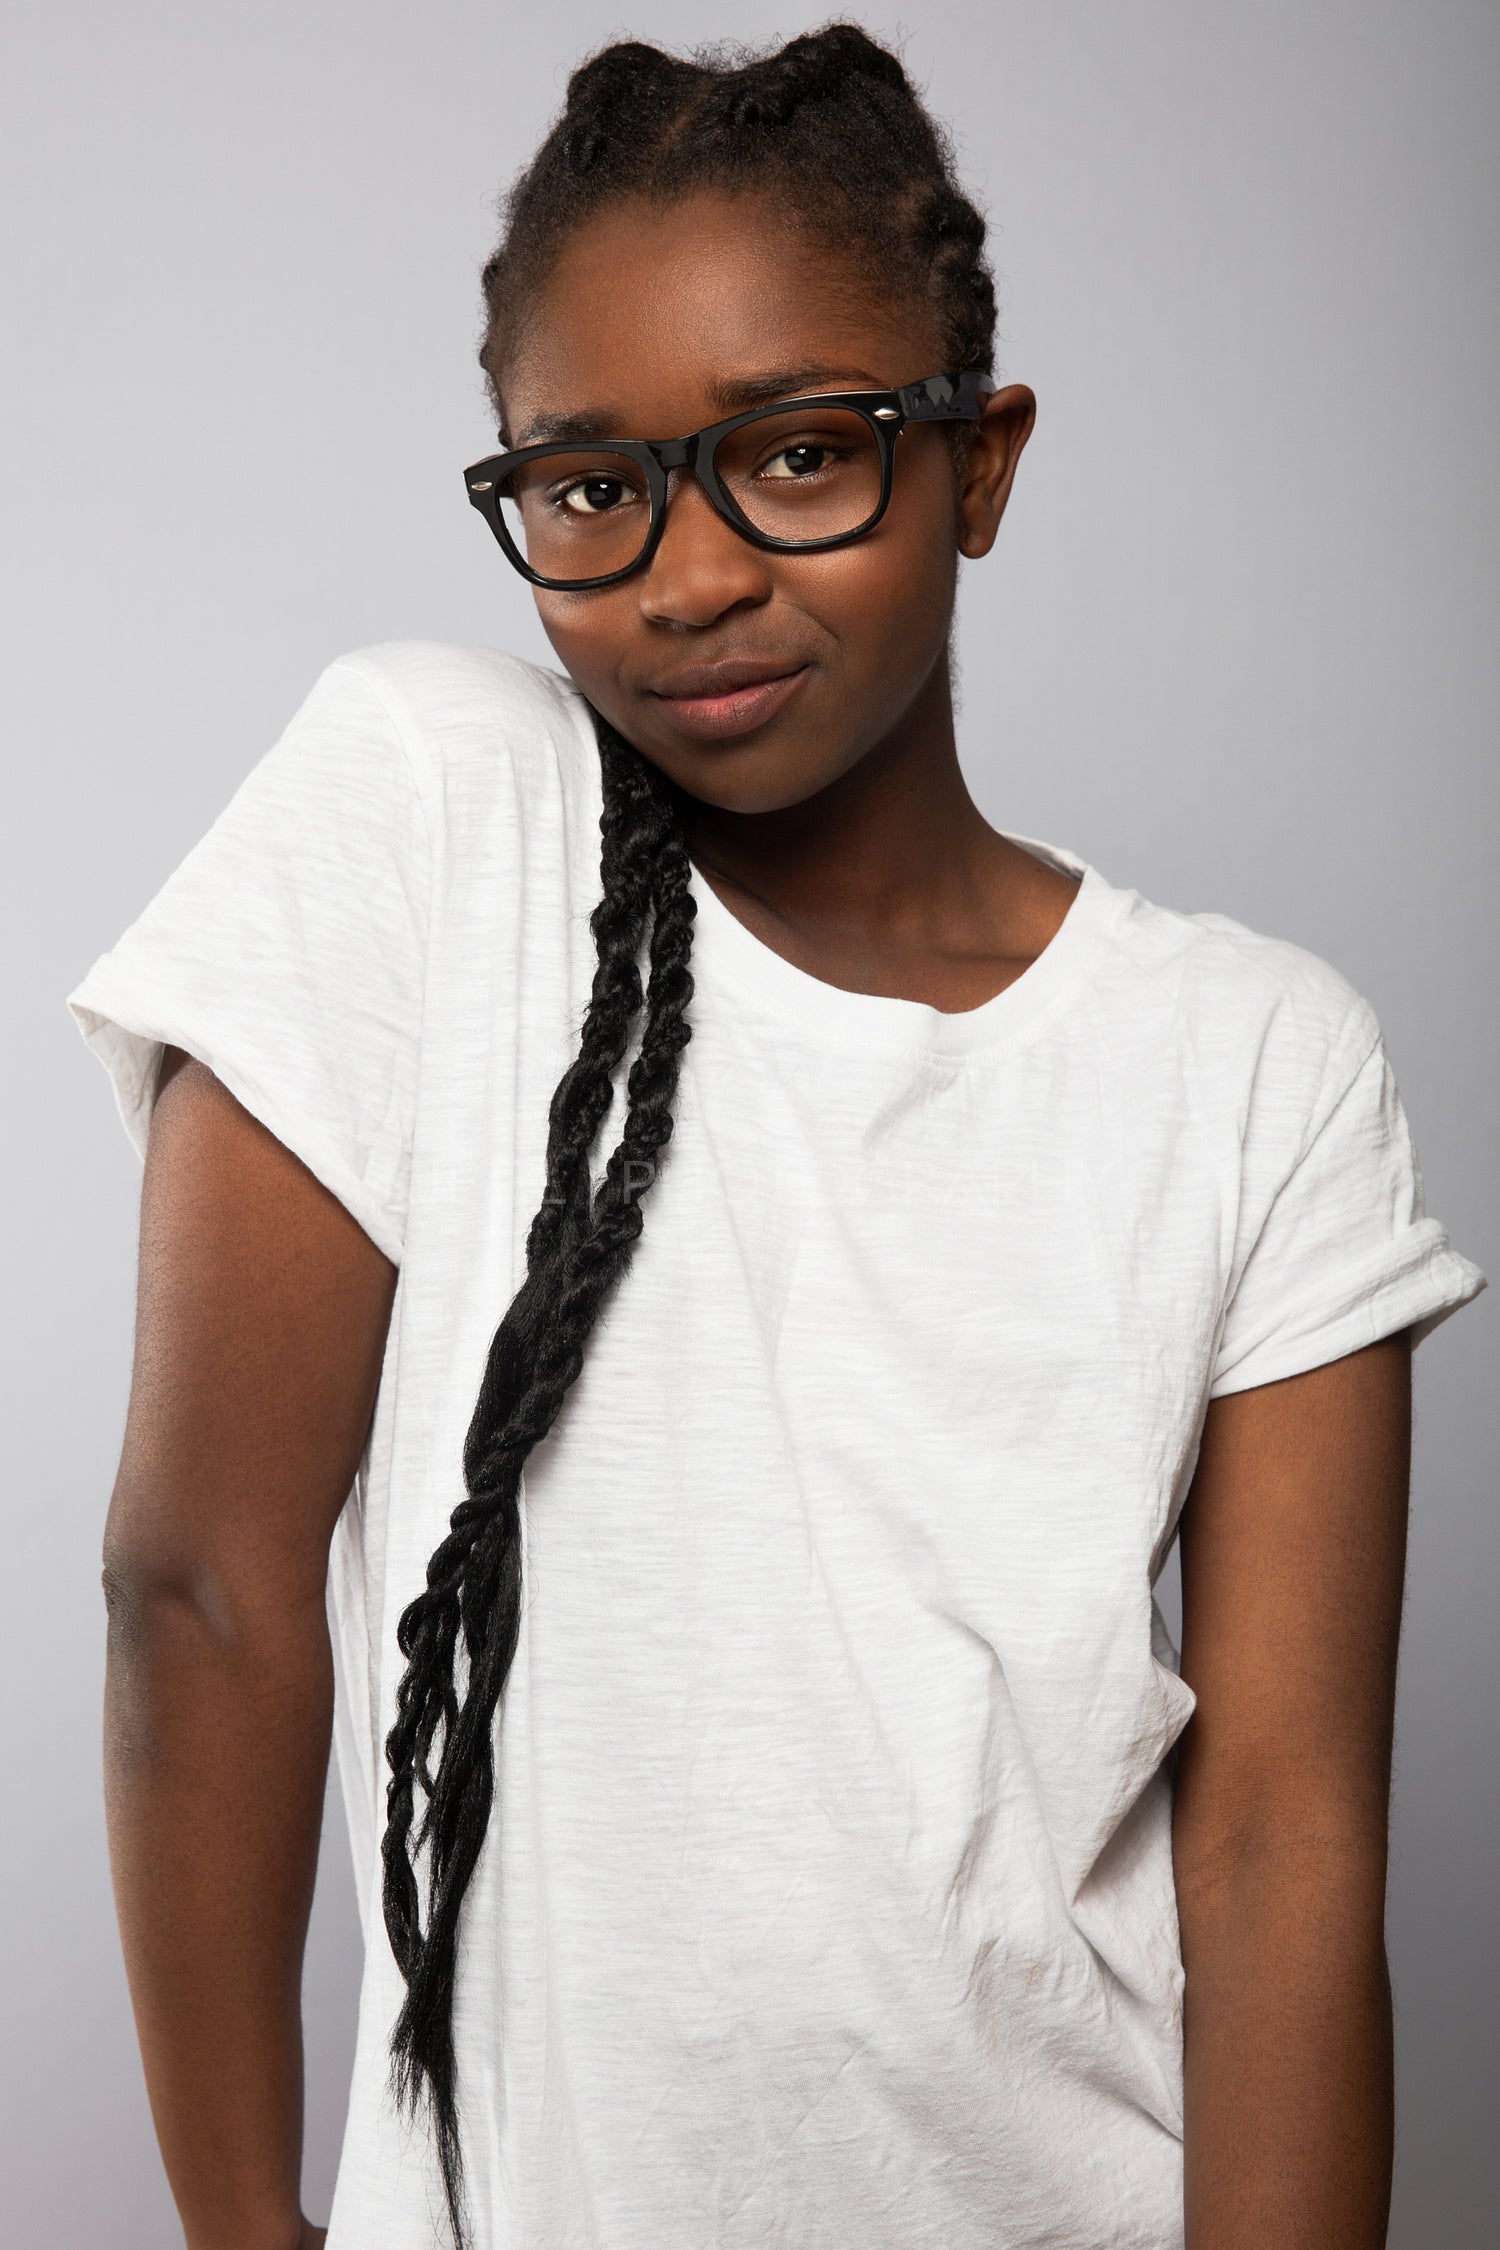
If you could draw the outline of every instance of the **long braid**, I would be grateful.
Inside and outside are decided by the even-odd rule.
[[[578,1051],[550,1103],[544,1194],[527,1236],[524,1278],[491,1343],[463,1453],[465,1493],[396,1634],[405,1665],[389,1737],[383,1899],[387,1933],[407,1991],[391,2040],[394,2091],[407,2109],[428,2103],[450,2220],[459,2250],[468,2244],[452,2001],[464,1900],[487,1835],[495,1787],[495,1718],[517,1645],[522,1610],[520,1489],[526,1459],[557,1422],[603,1303],[622,1278],[643,1223],[642,1204],[670,1136],[690,998],[693,897],[676,791],[601,720],[601,897],[592,919],[597,961]],[[836,24],[765,56],[713,53],[687,61],[634,41],[607,47],[573,74],[565,111],[508,198],[504,241],[483,272],[488,323],[481,356],[503,427],[502,373],[528,304],[563,238],[596,211],[629,196],[661,200],[706,186],[772,195],[808,225],[821,225],[886,295],[904,293],[933,311],[949,368],[988,366],[996,308],[981,216],[959,187],[947,141],[916,95],[898,58],[856,26]],[[627,1078],[623,1127],[595,1185],[590,1166],[636,1026],[641,1046]]]
[[[526,1281],[494,1337],[474,1416],[475,1429],[500,1427],[519,1389],[548,1287],[548,1267],[568,1213],[580,1225],[588,1211],[588,1154],[613,1097],[612,1074],[623,1056],[642,1000],[638,958],[647,927],[660,820],[649,768],[612,738],[601,746],[603,789],[601,871],[602,895],[591,922],[598,958],[579,1054],[554,1094],[550,1117],[545,1195],[528,1239]],[[415,1783],[431,1795],[430,1751],[437,1729],[450,1727],[456,1711],[451,1666],[458,1622],[458,1585],[479,1522],[475,1512],[461,1507],[450,1535],[429,1562],[426,1592],[409,1606],[397,1635],[409,1668],[398,1692],[398,1718],[386,1749],[391,1769],[385,1849],[385,1911],[393,1948],[405,1975],[414,1956],[417,1921],[416,1884],[405,1851],[413,1823]]]
[[[404,2108],[428,2098],[455,2240],[467,2242],[451,1999],[461,1908],[487,1832],[494,1782],[494,1717],[518,1640],[521,1611],[520,1487],[524,1462],[553,1425],[577,1374],[599,1309],[625,1269],[642,1223],[641,1201],[668,1136],[692,990],[690,869],[672,790],[655,770],[600,721],[602,893],[591,921],[598,959],[578,1057],[560,1083],[551,1106],[546,1193],[527,1240],[527,1275],[492,1342],[464,1452],[466,1494],[428,1565],[427,1586],[399,1620],[398,1644],[407,1663],[385,1752],[390,1770],[383,1855],[385,1924],[408,1990],[392,2039],[395,2089]],[[646,1017],[639,1053],[628,1076],[626,1123],[596,1190],[589,1190],[589,1157],[643,1001]],[[415,1859],[427,1852],[427,1922],[422,1923]],[[649,928],[650,983],[643,996],[638,958]],[[418,1789],[427,1802],[416,1825]]]

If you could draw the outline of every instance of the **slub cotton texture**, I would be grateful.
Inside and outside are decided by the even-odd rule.
[[[1218,915],[1163,911],[1060,848],[1016,839],[1082,880],[1055,940],[1015,984],[970,1013],[844,992],[802,973],[755,938],[696,875],[695,998],[676,1126],[630,1272],[597,1326],[577,1388],[525,1474],[525,1629],[500,1716],[496,1812],[466,1910],[456,2027],[476,2243],[491,2250],[1171,2250],[1181,2244],[1181,1964],[1170,1859],[1168,1755],[1193,1706],[1151,1592],[1190,1481],[1209,1399],[1299,1373],[1411,1325],[1420,1338],[1485,1284],[1424,1211],[1416,1156],[1372,1010],[1325,962]],[[69,1002],[144,1148],[160,1042],[194,1053],[340,1200],[401,1270],[372,1433],[331,1557],[338,1752],[368,1946],[358,2050],[329,2250],[425,2250],[448,2239],[425,2131],[396,2118],[387,2089],[387,2038],[401,1997],[378,1897],[386,1735],[401,1667],[394,1630],[461,1495],[461,1450],[490,1336],[521,1276],[553,1087],[574,1052],[591,976],[601,782],[589,713],[569,682],[495,653],[403,643],[336,662],[214,827]]]

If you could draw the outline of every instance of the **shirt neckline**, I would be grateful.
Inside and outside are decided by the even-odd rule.
[[[691,887],[697,906],[693,954],[694,971],[759,1002],[774,1018],[812,1031],[825,1044],[941,1057],[968,1055],[1006,1045],[1039,1025],[1075,989],[1126,898],[1092,864],[1062,847],[1009,831],[999,831],[1010,841],[1081,880],[1059,929],[1035,961],[1007,987],[973,1009],[949,1013],[917,1000],[852,992],[815,977],[782,956],[749,929],[718,896],[696,865],[691,870]]]

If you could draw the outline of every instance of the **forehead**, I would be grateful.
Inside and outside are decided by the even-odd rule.
[[[781,374],[790,379],[778,389],[890,387],[937,372],[935,327],[925,307],[883,294],[871,277],[832,244],[760,197],[700,195],[662,205],[632,200],[592,219],[567,237],[529,310],[504,376],[506,436],[518,445],[588,421],[611,435],[675,436],[752,401],[739,393]]]

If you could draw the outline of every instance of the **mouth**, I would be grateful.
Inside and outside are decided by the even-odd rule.
[[[698,739],[728,739],[748,733],[778,714],[796,693],[809,668],[805,664],[741,659],[689,668],[665,677],[647,691],[676,731]]]

